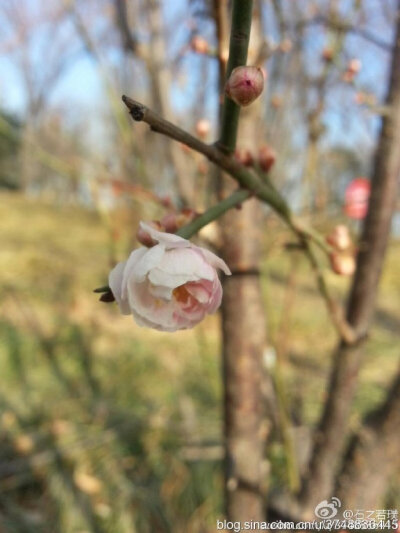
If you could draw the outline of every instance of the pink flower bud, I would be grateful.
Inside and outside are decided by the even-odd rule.
[[[348,252],[335,252],[330,255],[331,268],[334,272],[339,275],[345,276],[349,276],[353,275],[355,271],[356,265],[355,259],[353,254]]]
[[[226,84],[226,95],[236,103],[241,106],[245,106],[249,105],[262,93],[264,86],[264,77],[262,71],[259,67],[251,66],[242,66],[234,69],[231,74]]]
[[[198,35],[197,35],[192,38],[190,45],[192,50],[197,53],[202,54],[207,54],[209,51],[209,45],[206,39]]]
[[[151,238],[150,232],[146,231],[142,226],[140,226],[137,231],[136,235],[137,241],[147,247],[151,247],[155,245],[156,241]],[[158,221],[153,221],[147,224],[156,230],[160,231],[162,228],[161,223]]]
[[[202,138],[204,138],[209,134],[210,130],[210,122],[206,119],[201,119],[196,123],[196,127],[195,127],[197,135]]]
[[[166,208],[172,208],[173,206],[172,200],[171,200],[170,196],[167,195],[160,198],[161,205]]]
[[[189,223],[193,220],[198,216],[198,212],[191,208],[183,208],[177,217],[178,229],[184,226]]]
[[[356,58],[352,58],[348,63],[345,71],[342,77],[343,81],[347,82],[349,83],[353,81],[356,75],[360,72],[362,64],[360,60]]]
[[[159,226],[162,230],[168,233],[174,233],[180,228],[184,226],[193,220],[197,215],[196,211],[190,208],[184,208],[181,212],[177,213],[176,212],[168,213],[160,220]]]
[[[274,164],[276,160],[276,152],[269,145],[265,144],[259,148],[259,153],[258,162],[260,167],[264,172],[268,172]]]
[[[352,245],[352,242],[349,230],[347,226],[341,224],[336,226],[330,234],[326,237],[326,241],[333,247],[338,250],[342,251],[351,249]]]
[[[367,100],[367,96],[365,92],[359,91],[360,92],[356,92],[354,96],[354,100],[356,104],[361,105],[365,104]]]
[[[322,59],[327,62],[331,62],[333,59],[335,54],[333,49],[329,47],[327,47],[323,49],[322,54]]]
[[[360,60],[356,58],[352,58],[348,63],[347,67],[347,71],[353,73],[353,74],[357,74],[360,72],[362,64]]]
[[[168,214],[164,215],[160,222],[162,230],[163,230],[169,233],[174,233],[176,232],[178,228],[177,215],[176,213],[166,213]]]
[[[235,159],[243,165],[248,167],[253,165],[254,163],[254,158],[252,152],[248,149],[238,147],[235,151]]]

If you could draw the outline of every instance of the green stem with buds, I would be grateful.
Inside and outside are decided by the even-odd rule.
[[[178,230],[176,234],[186,239],[188,239],[209,223],[217,219],[228,210],[239,205],[251,196],[251,193],[247,190],[239,189],[223,200],[222,201],[206,210],[203,214],[199,216],[191,222]]]
[[[233,2],[232,15],[232,22],[230,40],[229,56],[226,75],[229,77],[233,69],[246,64],[251,27],[253,0],[238,0]],[[218,145],[223,151],[230,153],[235,150],[240,110],[240,106],[226,96],[225,97],[222,114],[221,133]]]

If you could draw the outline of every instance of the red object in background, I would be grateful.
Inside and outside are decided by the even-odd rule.
[[[347,187],[345,193],[345,203],[344,210],[347,216],[354,219],[361,219],[365,218],[368,208],[370,192],[370,181],[365,178],[361,177],[353,180]]]

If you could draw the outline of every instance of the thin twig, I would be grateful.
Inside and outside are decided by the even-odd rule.
[[[239,189],[220,202],[206,210],[203,214],[194,219],[194,220],[177,231],[176,234],[184,238],[188,239],[202,228],[211,222],[217,219],[228,210],[241,204],[247,199],[251,197],[251,193],[247,190]]]
[[[209,160],[234,177],[242,188],[246,189],[269,205],[286,220],[291,219],[290,210],[284,199],[280,196],[278,192],[260,181],[256,175],[229,155],[227,155],[215,145],[206,144],[182,129],[161,117],[157,114],[142,104],[124,95],[122,99],[129,109],[132,117],[135,121],[142,121],[148,124],[152,130],[162,134],[181,143],[206,156]]]
[[[341,339],[348,345],[355,343],[357,339],[355,332],[345,318],[342,308],[332,297],[330,293],[322,270],[319,264],[317,257],[312,248],[310,242],[306,239],[303,240],[305,254],[308,258],[316,278],[320,294],[321,294],[325,302],[333,323]]]

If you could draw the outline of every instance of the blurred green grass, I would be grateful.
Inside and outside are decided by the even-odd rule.
[[[215,520],[222,515],[221,422],[221,393],[218,316],[209,317],[194,330],[170,334],[138,328],[129,317],[121,317],[115,305],[101,304],[92,290],[107,281],[111,252],[116,260],[125,257],[134,228],[110,245],[110,219],[95,212],[2,193],[0,205],[0,299],[0,369],[2,377],[0,391],[0,531],[13,532],[73,533],[85,531],[119,533],[146,532],[202,533],[215,530]],[[336,337],[305,261],[299,255],[294,262],[275,240],[266,240],[262,282],[268,314],[267,327],[271,344],[285,347],[280,364],[290,406],[299,425],[315,423],[326,392],[326,378]],[[363,413],[379,402],[396,367],[400,318],[398,304],[400,285],[396,264],[400,255],[399,243],[392,244],[381,289],[376,323],[365,351],[365,364],[351,424],[356,428]],[[278,437],[271,454],[273,479],[283,483],[282,447]],[[349,281],[327,273],[337,297],[342,299]],[[293,288],[288,290],[287,276],[293,276]]]

